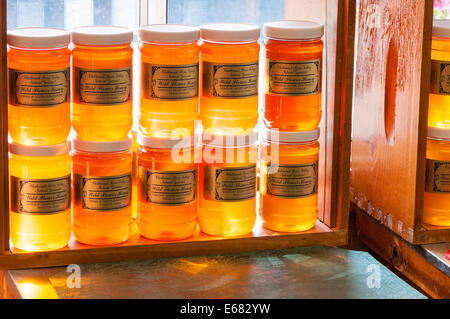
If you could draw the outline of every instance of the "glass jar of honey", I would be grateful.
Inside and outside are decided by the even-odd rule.
[[[432,33],[431,70],[431,80],[429,100],[428,121],[428,126],[435,127],[441,127],[450,128],[450,51],[450,19],[445,19],[443,20],[434,20]]]
[[[423,222],[427,224],[446,227],[450,226],[450,182],[449,178],[450,174],[450,128],[442,128],[428,127],[428,135],[426,157],[426,177],[424,201]]]
[[[319,150],[320,146],[318,141],[320,129],[302,132],[283,132],[269,129],[265,131],[265,136],[260,148],[260,214],[263,220],[263,226],[274,231],[285,232],[299,232],[309,230],[314,226],[318,216],[318,170]]]
[[[265,93],[264,122],[270,128],[276,128],[282,131],[308,131],[316,129],[320,123],[321,115],[322,75],[322,65],[323,43],[321,39],[324,32],[323,26],[315,22],[287,20],[264,23],[263,30],[265,38]]]
[[[104,245],[117,244],[128,240],[131,231],[132,211],[132,138],[112,142],[91,142],[74,138],[72,155],[73,165],[73,232],[76,239],[82,243],[92,245]]]
[[[71,234],[71,173],[70,142],[65,142],[60,144],[45,146],[29,146],[12,143],[9,144],[10,158],[9,162],[10,182],[10,237],[14,247],[29,251],[44,251],[62,248],[68,244]]]
[[[114,141],[126,139],[132,128],[132,61],[133,51],[130,45],[134,35],[129,28],[113,26],[92,26],[76,28],[72,33],[73,48],[72,53],[72,93],[72,125],[77,134],[78,138],[88,141],[102,142],[107,141]]]
[[[211,134],[228,135],[239,135],[251,133],[257,124],[258,116],[258,90],[259,56],[260,47],[258,41],[260,30],[258,26],[250,24],[224,23],[215,23],[201,26],[200,76],[200,115],[204,131]]]
[[[64,30],[49,28],[20,28],[7,32],[8,49],[8,84],[9,88],[8,111],[9,132],[13,142],[25,145],[48,145],[65,143],[71,128],[70,119],[70,51],[68,47],[70,39],[70,34]]]
[[[205,132],[202,137],[201,151],[202,159],[199,176],[199,225],[202,232],[215,236],[238,236],[247,234],[251,232],[256,219],[256,166],[258,149],[257,144],[257,134],[253,133],[245,135],[231,136],[212,135]]]
[[[141,134],[138,138],[139,147],[138,154],[139,183],[138,188],[138,215],[137,220],[140,234],[148,238],[158,240],[181,240],[192,236],[197,226],[197,189],[198,165],[195,160],[195,140],[194,136],[175,139],[148,137]]]
[[[160,24],[143,26],[140,30],[141,74],[141,98],[139,119],[140,123],[140,129],[145,135],[164,138],[180,137],[179,129],[188,129],[190,136],[194,134],[199,113],[198,98],[199,50],[198,42],[199,38],[199,28],[182,25]]]

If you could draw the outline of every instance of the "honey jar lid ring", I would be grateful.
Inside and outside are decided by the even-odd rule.
[[[450,19],[434,19],[433,24],[432,36],[436,37],[445,38],[450,38]]]
[[[428,127],[428,138],[446,139],[450,139],[450,129],[448,128],[430,127]]]
[[[27,145],[19,144],[12,142],[9,143],[9,152],[13,154],[24,156],[37,157],[42,157],[64,155],[70,153],[71,145],[70,141],[66,141],[66,142],[58,144],[52,145]]]
[[[131,43],[133,39],[133,34],[132,30],[126,27],[118,26],[81,26],[83,27],[78,27],[72,30],[71,35],[72,42],[75,44],[84,45],[100,46],[117,45],[121,45]]]
[[[126,139],[116,141],[100,142],[85,141],[81,139],[75,138],[72,141],[72,146],[74,150],[87,152],[98,153],[108,153],[126,151],[131,149],[133,142],[132,137],[129,137]]]
[[[200,37],[204,40],[208,41],[227,42],[233,42],[256,41],[260,36],[260,27],[254,24],[234,23],[212,23],[200,26]]]
[[[264,139],[274,142],[285,143],[295,143],[310,142],[318,140],[320,136],[320,128],[309,131],[295,132],[281,131],[274,129],[265,129],[264,134]]]
[[[197,27],[179,24],[149,24],[141,27],[139,31],[139,39],[144,42],[167,43],[184,43],[197,42],[200,37],[200,29]]]
[[[264,36],[271,38],[287,39],[292,40],[297,40],[314,39],[321,38],[324,33],[324,26],[319,23],[311,21],[297,20],[279,20],[275,21],[267,22],[263,25],[263,32]]]
[[[258,132],[253,132],[248,134],[238,135],[220,135],[203,132],[202,135],[202,144],[210,145],[214,146],[223,147],[235,147],[239,146],[252,145],[258,142]]]
[[[58,48],[63,47],[68,45],[70,41],[70,33],[63,29],[56,28],[34,27],[27,27],[23,28],[19,28],[11,30],[7,32],[7,43],[12,46],[27,48],[40,48],[44,49],[49,48]]]
[[[138,133],[137,140],[139,145],[151,148],[164,149],[171,149],[175,147],[183,148],[192,147],[196,145],[198,141],[198,135],[189,136],[181,138],[163,138],[153,137],[147,136],[141,133]]]

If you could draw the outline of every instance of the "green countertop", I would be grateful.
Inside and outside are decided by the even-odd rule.
[[[286,250],[223,255],[160,259],[113,263],[84,264],[74,268],[60,267],[5,271],[5,275],[13,292],[17,297],[28,298],[426,298],[367,253],[324,246],[313,246]],[[78,278],[80,287],[69,288],[77,283]],[[76,271],[71,273],[70,269],[79,270],[79,278]]]

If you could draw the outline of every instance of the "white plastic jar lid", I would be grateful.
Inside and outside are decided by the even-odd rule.
[[[24,156],[39,157],[55,156],[68,154],[70,152],[71,146],[70,140],[60,144],[50,145],[35,146],[18,144],[11,142],[9,144],[9,152],[13,154]]]
[[[198,27],[194,27],[185,25],[175,24],[152,24],[141,27],[139,31],[139,36],[140,40],[145,42],[168,43],[182,43],[195,42],[199,40],[200,34],[200,30]]]
[[[180,138],[162,138],[145,136],[144,134],[138,133],[137,139],[138,145],[147,147],[151,148],[164,149],[171,149],[175,147],[180,148],[186,148],[195,146],[198,141],[198,137],[197,135]]]
[[[428,127],[428,138],[445,139],[450,139],[450,129],[448,128],[430,127]]]
[[[126,151],[131,149],[133,142],[132,137],[122,140],[107,142],[95,142],[82,140],[77,138],[73,139],[72,144],[73,149],[78,151],[98,153],[109,153]]]
[[[19,28],[11,30],[7,32],[7,41],[9,45],[18,47],[29,48],[58,48],[63,47],[68,45],[70,41],[70,33],[62,29],[52,28],[31,27],[29,28]]]
[[[200,26],[200,34],[201,38],[207,41],[228,42],[254,41],[258,40],[260,34],[260,30],[259,26],[252,24],[230,23],[212,23]]]
[[[282,131],[271,129],[264,129],[264,139],[274,142],[285,143],[299,143],[310,142],[318,140],[320,136],[320,128],[310,131],[296,132],[292,132]]]
[[[93,45],[97,46],[116,45],[131,43],[133,39],[133,33],[130,29],[126,27],[116,26],[86,26],[84,27],[79,27],[74,29],[71,34],[73,43],[81,45]]]
[[[318,23],[310,21],[292,20],[280,20],[276,21],[268,22],[263,25],[263,32],[264,36],[271,38],[288,39],[296,40],[313,39],[321,38],[324,33],[324,26]]]
[[[241,135],[217,135],[204,132],[202,134],[202,143],[208,145],[222,147],[235,147],[240,146],[251,145],[255,144],[258,140],[258,132],[253,132],[249,134]]]
[[[435,19],[433,22],[433,27],[432,36],[437,37],[446,38],[450,38],[450,19]]]

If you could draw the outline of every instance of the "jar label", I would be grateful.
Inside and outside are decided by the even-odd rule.
[[[123,209],[131,205],[131,198],[132,176],[131,172],[126,174],[113,176],[87,176],[76,174],[74,176],[74,190],[75,202],[80,205],[84,210],[101,211],[113,211]]]
[[[256,164],[244,167],[217,167],[205,165],[204,168],[204,198],[208,200],[221,201],[242,201],[251,199],[256,196]]]
[[[305,61],[278,61],[266,59],[266,93],[294,96],[303,96],[321,93],[321,80],[322,76],[321,59]]]
[[[146,99],[165,100],[182,100],[191,99],[198,96],[198,72],[199,67],[198,63],[183,65],[159,65],[144,63],[144,95]]]
[[[75,93],[76,103],[83,104],[106,105],[123,104],[128,102],[131,100],[132,88],[131,90],[132,82],[131,67],[116,69],[86,69],[75,67]]]
[[[71,179],[69,175],[63,177],[51,179],[28,179],[11,176],[10,178],[11,190],[11,211],[23,214],[53,214],[62,212],[70,208],[71,200]]]
[[[144,197],[147,202],[151,202],[159,205],[176,206],[190,203],[196,200],[196,177],[197,173],[196,169],[180,171],[168,171],[148,170],[142,167],[139,167],[139,174],[141,182],[141,189],[145,192]]]
[[[426,176],[425,191],[433,193],[445,193],[450,192],[450,162],[446,161],[439,161],[435,160],[427,159],[426,172]]]
[[[45,71],[34,71],[16,70],[9,68],[9,104],[16,106],[33,107],[52,107],[63,103],[67,103],[70,99],[70,69],[68,68],[59,70]]]
[[[432,60],[431,67],[431,85],[430,90],[432,94],[446,95],[450,95],[450,61],[440,61]]]
[[[287,198],[299,198],[311,196],[317,194],[318,186],[318,162],[303,164],[271,164],[265,163],[261,165],[261,193],[265,195],[270,195]]]
[[[204,96],[215,98],[244,98],[256,96],[258,95],[258,79],[259,65],[258,61],[250,63],[235,63],[231,64],[207,62],[203,61],[203,84],[202,88]]]

